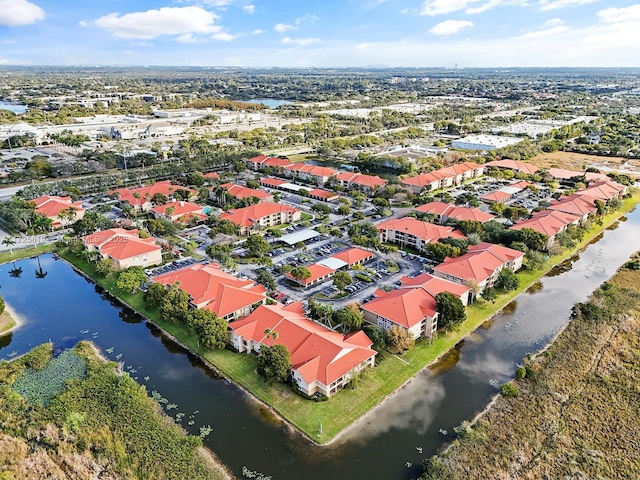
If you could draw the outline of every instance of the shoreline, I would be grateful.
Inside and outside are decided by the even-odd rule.
[[[558,265],[584,250],[597,236],[601,234],[640,204],[640,191],[632,199],[628,199],[628,204],[624,206],[581,242],[574,249],[559,256],[520,288],[518,292],[513,295],[505,295],[496,310],[475,321],[459,336],[452,336],[453,345],[442,351],[392,391],[385,395],[372,407],[366,411],[328,440],[321,443],[290,421],[274,406],[269,404],[262,400],[250,390],[240,383],[235,381],[218,367],[214,365],[202,355],[187,345],[120,297],[105,288],[87,274],[60,255],[60,257],[78,273],[94,284],[100,285],[108,294],[122,305],[131,309],[157,328],[166,336],[199,359],[209,368],[229,382],[238,387],[253,401],[269,410],[284,424],[314,445],[321,447],[332,446],[344,439],[344,436],[351,432],[372,414],[385,402],[410,382],[419,374],[434,365],[458,343],[466,338],[479,328],[484,323],[498,314],[511,302],[528,289],[532,285]]]
[[[27,322],[5,301],[5,313],[14,321],[14,325],[6,330],[0,332],[0,336],[3,336],[9,334],[18,329]]]

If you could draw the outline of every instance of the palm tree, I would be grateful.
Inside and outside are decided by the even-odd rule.
[[[2,241],[1,243],[4,245],[8,246],[11,254],[13,253],[12,250],[12,246],[16,244],[16,243],[15,239],[11,236],[6,236]]]
[[[271,345],[269,346],[273,346],[274,342],[278,339],[279,335],[277,331],[266,328],[263,333],[264,333],[266,338],[268,339],[272,339]]]
[[[36,279],[43,279],[47,276],[48,272],[44,271],[43,270],[40,264],[40,261],[38,256],[37,258],[38,264],[38,268],[35,272],[35,275]]]

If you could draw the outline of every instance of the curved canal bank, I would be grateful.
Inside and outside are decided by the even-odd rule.
[[[168,411],[174,418],[181,412],[181,424],[196,435],[200,426],[211,425],[214,429],[205,443],[240,477],[244,466],[280,478],[298,478],[323,479],[327,476],[382,479],[415,477],[420,460],[433,454],[443,442],[453,437],[453,428],[482,409],[497,390],[496,385],[512,378],[515,365],[527,354],[546,344],[568,320],[571,306],[584,298],[626,260],[640,237],[640,214],[635,210],[615,229],[605,231],[603,238],[569,261],[565,268],[555,270],[509,305],[506,309],[460,343],[431,368],[424,371],[346,434],[340,442],[324,448],[315,447],[287,427],[265,407],[248,400],[242,391],[215,375],[197,359],[140,317],[110,301],[63,263],[46,256],[40,258],[48,273],[46,279],[37,279],[27,273],[35,270],[35,260],[21,261],[25,273],[21,279],[8,276],[8,266],[1,266],[0,282],[4,296],[27,321],[23,327],[0,340],[0,357],[5,357],[52,338],[57,347],[87,337],[98,344],[108,358],[125,362],[128,371],[151,392],[155,391],[176,406]]]

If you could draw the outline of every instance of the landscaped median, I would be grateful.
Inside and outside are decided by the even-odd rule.
[[[385,353],[385,358],[376,368],[368,370],[355,389],[348,388],[340,391],[328,400],[318,402],[310,401],[296,394],[287,386],[280,384],[267,384],[256,372],[257,361],[255,357],[226,350],[206,351],[199,346],[196,335],[181,325],[163,321],[159,317],[157,310],[149,308],[145,303],[141,291],[134,294],[117,289],[114,281],[95,274],[92,264],[65,251],[61,255],[108,291],[145,316],[218,369],[229,378],[275,410],[287,421],[317,443],[327,443],[431,363],[458,343],[534,283],[555,265],[570,257],[621,216],[632,209],[640,200],[640,191],[631,198],[625,200],[621,209],[604,217],[600,225],[594,223],[584,238],[574,249],[548,259],[540,270],[524,270],[518,274],[520,285],[518,290],[501,295],[493,303],[480,300],[468,308],[468,319],[451,332],[440,334],[430,345],[427,339],[418,340],[414,348],[404,353],[400,358]]]

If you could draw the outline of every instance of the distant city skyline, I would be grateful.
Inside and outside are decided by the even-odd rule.
[[[264,67],[363,67],[369,65],[464,68],[477,67],[639,67],[640,2],[596,0],[327,0],[323,1],[261,0],[112,0],[108,2],[75,0],[0,0],[0,65],[175,65]]]

